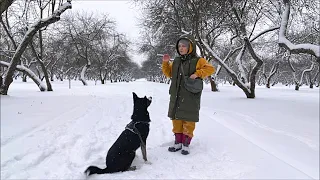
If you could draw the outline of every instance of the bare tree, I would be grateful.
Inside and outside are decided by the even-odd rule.
[[[269,88],[270,88],[270,83],[271,79],[276,73],[279,67],[279,62],[275,62],[272,67],[270,72],[268,76],[266,74],[265,70],[265,66],[263,66],[263,75],[266,80],[266,87]]]
[[[266,18],[262,15],[269,10],[265,4],[252,1],[235,2],[231,1],[209,1],[193,0],[181,1],[177,0],[175,1],[150,1],[145,4],[146,10],[146,17],[144,23],[146,31],[151,31],[152,44],[147,38],[142,39],[147,40],[144,45],[153,44],[153,48],[159,51],[158,53],[168,52],[173,54],[175,51],[175,40],[182,34],[189,33],[195,36],[197,40],[197,44],[200,51],[200,55],[213,63],[218,63],[217,74],[209,79],[213,91],[217,90],[216,85],[217,76],[223,67],[235,83],[244,91],[248,98],[255,98],[255,77],[263,62],[254,50],[255,42],[259,38],[268,33],[280,28],[277,26],[272,26],[264,30],[259,29],[260,33],[256,30],[258,26],[263,24]],[[222,47],[231,47],[229,52],[225,52]],[[155,59],[155,54],[151,54],[149,50],[150,59]],[[228,64],[232,65],[235,69],[230,68]],[[219,58],[222,54],[225,58]],[[226,62],[232,60],[228,63]]]
[[[242,89],[248,98],[255,98],[255,93],[256,75],[263,63],[262,59],[259,57],[253,48],[252,42],[259,37],[263,35],[268,32],[274,31],[279,27],[272,27],[259,33],[254,37],[250,39],[254,28],[255,28],[256,22],[255,22],[252,30],[250,35],[247,35],[247,26],[246,22],[248,22],[243,18],[249,18],[245,10],[249,7],[246,0],[243,4],[241,8],[240,7],[241,3],[237,4],[231,0],[229,0],[230,10],[233,15],[231,19],[235,28],[235,33],[236,31],[235,37],[238,37],[241,41],[240,40],[241,45],[233,51],[230,51],[227,57],[237,51],[240,51],[236,57],[235,60],[237,63],[240,77],[231,69],[224,63],[225,61],[220,58],[210,47],[206,42],[202,41],[202,43],[206,49],[206,51],[218,61],[220,65],[224,67],[228,73],[232,78],[236,85]],[[248,58],[250,54],[253,60],[245,65],[242,58]],[[259,19],[262,6],[258,8],[256,13],[256,9],[253,9],[256,15],[256,18]],[[245,52],[248,50],[249,55],[245,55]],[[253,61],[256,64],[252,64]],[[234,39],[234,37],[230,40]]]
[[[94,45],[99,39],[100,34],[104,32],[110,31],[114,29],[114,22],[110,21],[107,16],[104,16],[100,19],[96,19],[93,15],[83,14],[79,14],[74,15],[67,19],[65,23],[68,28],[68,34],[72,41],[72,45],[75,47],[79,61],[85,62],[80,75],[80,79],[84,85],[88,85],[85,79],[85,74],[87,70],[92,64],[92,60]]]
[[[129,43],[129,42],[125,37],[124,35],[120,34],[114,34],[105,40],[109,42],[108,45],[102,46],[101,47],[101,51],[103,54],[99,60],[99,67],[96,67],[99,69],[100,75],[100,79],[103,85],[108,76],[109,80],[111,78],[107,75],[115,68],[111,65],[116,61],[120,63],[115,63],[118,65],[127,64],[129,68],[131,64],[128,63],[132,60],[130,60],[127,54]],[[126,72],[126,67],[124,66],[123,65],[124,71],[122,72]],[[124,62],[119,62],[122,61]]]
[[[311,68],[306,69],[303,71],[299,82],[297,87],[296,86],[296,90],[299,90],[299,88],[298,88],[300,86],[302,86],[303,82],[303,78],[304,78],[306,74],[310,74],[311,72],[314,68],[315,63],[313,62],[310,67]]]
[[[57,10],[53,12],[51,16],[45,19],[41,19],[37,21],[30,27],[24,36],[23,40],[22,40],[15,51],[14,55],[11,60],[10,65],[6,71],[3,78],[3,81],[0,88],[0,94],[7,95],[7,94],[9,87],[13,80],[12,77],[16,68],[20,61],[20,59],[23,53],[28,45],[32,40],[33,37],[39,29],[40,29],[47,26],[60,20],[60,15],[67,10],[71,8],[71,0],[67,0],[69,1],[60,6]]]
[[[34,42],[30,42],[30,46],[34,56],[35,56],[37,60],[40,65],[42,71],[44,75],[45,80],[47,85],[47,91],[53,91],[52,86],[50,82],[48,73],[47,68],[48,65],[46,67],[45,62],[45,57],[44,53],[45,51],[43,41],[44,41],[43,34],[43,33],[47,27],[45,27],[45,29],[40,28],[38,31],[38,43],[37,43],[39,51],[37,51],[37,50],[34,44],[36,44]],[[44,14],[45,10],[48,10],[48,14],[50,14],[52,12],[54,12],[55,8],[56,0],[48,0],[50,1],[42,0],[37,0],[37,4],[40,12],[40,19],[43,19],[45,15]],[[47,64],[50,64],[53,61],[49,61],[51,62]]]
[[[308,82],[303,79],[307,77],[306,75],[310,73],[314,69],[315,65],[315,62],[311,62],[311,65],[305,64],[306,65],[299,64],[294,67],[293,62],[294,64],[294,60],[291,60],[295,57],[294,56],[289,54],[289,56],[287,57],[289,65],[291,70],[293,83],[295,86],[295,90],[297,90],[298,92],[299,88],[304,84],[305,81],[306,83]],[[299,71],[297,70],[299,67]],[[302,62],[304,62],[303,59]],[[300,80],[299,78],[300,75]]]

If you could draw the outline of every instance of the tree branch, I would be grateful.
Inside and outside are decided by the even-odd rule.
[[[282,18],[279,33],[279,38],[278,43],[280,47],[283,47],[290,51],[293,54],[298,54],[303,53],[310,54],[316,57],[319,64],[320,62],[320,47],[319,45],[307,44],[298,44],[296,45],[292,43],[286,38],[286,34],[290,12],[290,8],[291,4],[290,5],[290,0],[283,0],[283,1],[285,5],[285,10],[282,15]]]
[[[12,81],[12,77],[14,73],[14,71],[20,60],[21,56],[25,50],[27,46],[32,40],[33,36],[35,35],[37,31],[43,27],[47,26],[60,20],[60,15],[68,9],[72,9],[71,0],[67,0],[69,1],[65,3],[56,10],[50,17],[43,19],[39,20],[32,25],[28,30],[25,35],[22,41],[19,45],[14,55],[6,72],[4,75],[4,80],[2,85],[1,86],[1,94],[7,94],[7,91]]]
[[[2,15],[2,13],[8,9],[15,0],[0,0],[0,15]]]
[[[26,67],[21,65],[17,65],[16,69],[19,71],[20,71],[28,75],[38,86],[40,90],[41,91],[45,91],[46,89],[46,87],[45,86],[37,76],[37,75],[32,72],[31,70]],[[0,65],[6,67],[10,66],[10,64],[6,62],[2,61],[0,61]]]
[[[300,87],[302,84],[303,78],[305,73],[307,73],[311,72],[314,68],[314,62],[313,62],[310,67],[309,69],[305,69],[302,73],[299,84]]]
[[[273,27],[268,29],[261,32],[251,39],[250,38],[250,42],[251,42],[258,38],[266,33],[276,30],[280,28],[280,26],[276,26],[278,27]]]
[[[5,31],[13,45],[14,49],[17,49],[17,46],[15,40],[14,41],[13,37],[11,33],[5,24],[2,18],[2,15],[0,18],[0,21]]]

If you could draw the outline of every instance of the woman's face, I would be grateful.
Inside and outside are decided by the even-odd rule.
[[[188,51],[188,47],[184,44],[180,43],[178,44],[178,48],[180,55],[186,55]]]

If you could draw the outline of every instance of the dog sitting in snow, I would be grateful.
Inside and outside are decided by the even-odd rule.
[[[136,150],[141,147],[142,154],[145,161],[147,161],[146,146],[146,140],[148,136],[149,132],[149,125],[150,119],[149,114],[147,109],[151,103],[152,99],[151,97],[147,98],[146,96],[139,98],[133,91],[133,96],[134,106],[133,113],[131,117],[132,121],[127,125],[125,129],[121,134],[116,141],[111,147],[108,152],[106,158],[106,168],[102,169],[98,167],[94,166],[90,166],[84,171],[87,176],[94,174],[101,174],[119,172],[130,170],[134,170],[136,168],[131,166],[136,154]]]

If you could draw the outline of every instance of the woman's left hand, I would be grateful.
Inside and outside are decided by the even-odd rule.
[[[189,77],[192,79],[196,79],[198,76],[195,74],[193,74]]]

